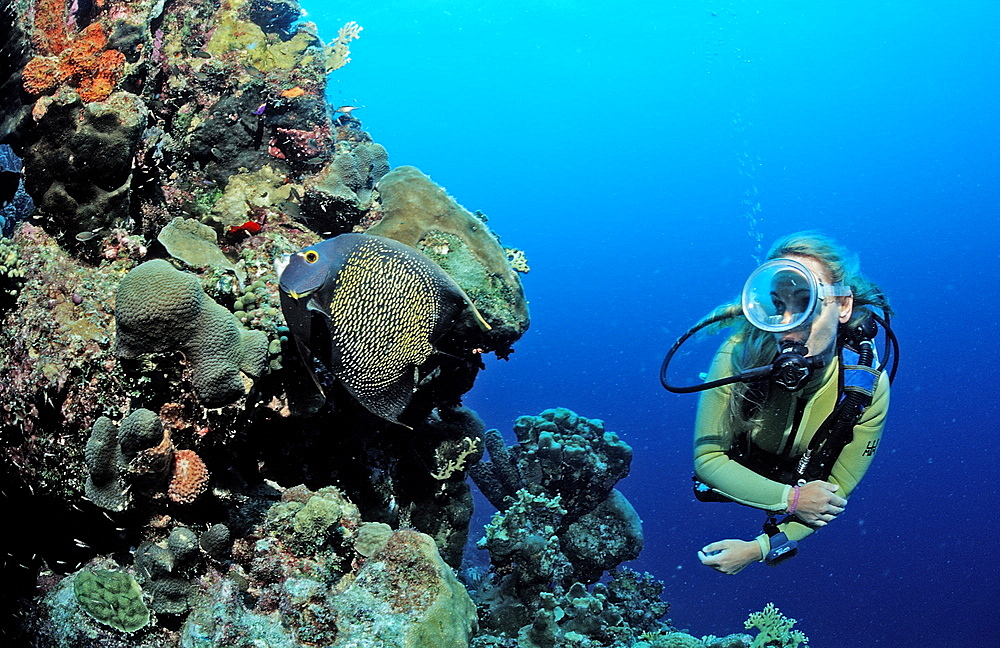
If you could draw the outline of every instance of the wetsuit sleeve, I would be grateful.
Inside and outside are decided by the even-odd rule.
[[[828,481],[841,487],[836,493],[847,500],[870,466],[880,442],[890,400],[890,392],[887,374],[883,372],[880,376],[872,403],[865,411],[860,421],[854,428],[852,441],[844,449],[832,469]],[[778,525],[790,540],[799,540],[812,533],[813,529],[797,521]]]
[[[787,507],[787,495],[791,487],[764,477],[733,460],[727,455],[733,435],[725,430],[728,403],[731,393],[731,385],[705,390],[701,393],[695,427],[694,448],[694,467],[698,479],[722,495],[741,504],[769,511],[784,511]],[[712,380],[732,375],[731,365],[732,341],[726,341],[713,360],[708,379]]]

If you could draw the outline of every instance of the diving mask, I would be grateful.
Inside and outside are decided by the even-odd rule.
[[[753,272],[745,283],[742,294],[742,306],[745,317],[756,327],[767,332],[784,332],[798,328],[808,323],[818,311],[824,299],[833,296],[849,296],[852,288],[842,283],[828,285],[819,281],[810,269],[800,262],[786,258],[779,258],[764,263]]]

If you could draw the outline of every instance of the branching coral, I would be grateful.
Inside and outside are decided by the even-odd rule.
[[[792,629],[797,620],[784,616],[771,602],[762,611],[750,614],[745,624],[746,629],[756,628],[760,631],[751,644],[751,648],[775,647],[780,648],[796,648],[803,643],[808,644],[808,639],[801,631]]]
[[[521,273],[528,273],[530,270],[525,253],[521,250],[514,248],[503,248],[512,269]]]
[[[331,45],[326,48],[326,71],[329,73],[342,67],[351,61],[350,57],[349,42],[360,37],[360,32],[364,29],[353,20],[344,25],[338,32],[338,37]]]
[[[439,481],[444,481],[448,479],[454,474],[465,469],[467,465],[469,457],[479,452],[481,448],[481,442],[480,438],[466,437],[458,444],[452,443],[446,450],[442,445],[435,449],[435,462],[436,470],[431,473],[431,477]]]

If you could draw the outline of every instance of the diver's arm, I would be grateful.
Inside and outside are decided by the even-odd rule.
[[[723,434],[726,423],[726,416],[731,387],[727,385],[703,391],[700,398],[695,427],[694,450],[694,467],[698,479],[726,497],[742,504],[769,511],[778,512],[786,510],[790,486],[766,478],[733,460],[727,455],[732,435]],[[707,380],[712,380],[732,375],[730,355],[734,344],[728,340],[715,356]]]
[[[734,575],[749,565],[763,559],[763,547],[754,541],[746,541],[735,539],[726,539],[708,545],[699,550],[698,556],[703,564],[725,574]]]
[[[881,438],[890,400],[890,392],[887,374],[883,373],[879,378],[872,404],[867,408],[858,424],[854,428],[852,441],[844,449],[832,468],[828,481],[840,487],[835,493],[847,500],[870,466]],[[795,518],[787,523],[779,525],[779,530],[785,533],[789,540],[798,541],[816,530]]]

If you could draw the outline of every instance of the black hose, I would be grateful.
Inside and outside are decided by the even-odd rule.
[[[667,390],[673,393],[693,393],[749,379],[763,378],[770,374],[771,367],[767,366],[738,375],[690,386],[679,386],[671,385],[666,377],[669,364],[674,354],[683,343],[693,335],[702,329],[713,324],[733,317],[728,314],[719,314],[695,325],[680,337],[667,353],[661,365],[659,374],[661,385]],[[758,371],[761,375],[747,375]]]

